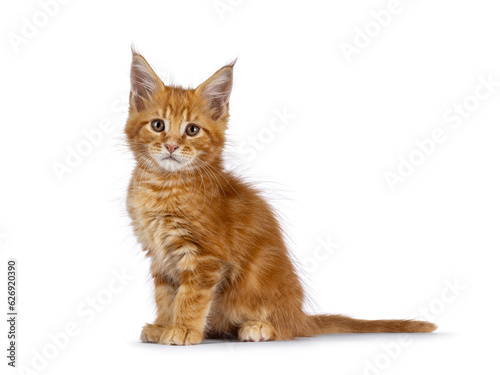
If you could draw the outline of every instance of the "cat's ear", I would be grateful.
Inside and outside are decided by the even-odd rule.
[[[144,58],[143,56],[138,53],[132,48],[132,60],[130,77],[131,83],[130,103],[139,111],[145,108],[146,102],[150,100],[156,92],[160,90],[163,86],[163,83]]]
[[[233,67],[236,61],[233,61],[232,63],[221,68],[207,80],[199,86],[197,87],[196,91],[203,99],[207,105],[208,110],[211,112],[211,116],[216,120],[222,117],[228,113],[229,99],[231,93],[233,80]]]

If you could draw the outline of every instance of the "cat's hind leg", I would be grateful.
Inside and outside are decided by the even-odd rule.
[[[238,337],[240,341],[250,341],[254,342],[263,341],[267,341],[276,339],[276,333],[274,327],[270,323],[263,321],[247,321],[239,328]]]

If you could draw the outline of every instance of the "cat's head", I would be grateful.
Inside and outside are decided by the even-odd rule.
[[[164,172],[176,172],[185,170],[202,169],[209,165],[219,164],[225,139],[225,132],[228,120],[229,98],[232,89],[233,63],[223,67],[195,89],[185,89],[178,87],[166,86],[140,54],[133,52],[131,71],[131,85],[129,115],[125,130],[129,144],[137,161],[144,166]]]

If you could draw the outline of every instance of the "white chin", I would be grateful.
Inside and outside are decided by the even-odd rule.
[[[161,167],[170,172],[173,172],[178,171],[183,168],[183,163],[180,162],[169,158],[170,159],[167,159],[161,160],[159,164],[161,165]]]

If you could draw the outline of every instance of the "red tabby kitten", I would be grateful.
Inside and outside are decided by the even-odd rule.
[[[128,209],[136,236],[151,261],[151,272],[154,280],[157,315],[154,324],[146,324],[141,333],[142,342],[182,345],[198,344],[205,338],[236,336],[243,341],[290,340],[295,337],[334,333],[375,332],[432,332],[436,325],[427,322],[407,320],[361,320],[339,315],[308,315],[303,310],[304,292],[285,245],[280,225],[271,207],[253,187],[224,170],[222,156],[228,119],[228,102],[232,87],[233,64],[225,66],[195,89],[166,86],[140,54],[133,52],[129,116],[126,126],[126,134],[137,163],[129,186]]]

